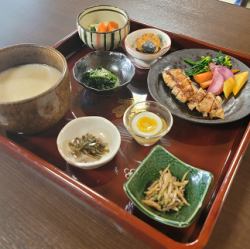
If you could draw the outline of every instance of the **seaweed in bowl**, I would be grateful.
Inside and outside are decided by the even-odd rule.
[[[111,89],[119,85],[120,84],[120,80],[119,79],[115,74],[108,70],[102,67],[99,67],[95,69],[91,69],[83,74],[81,78],[82,81],[87,85],[92,88],[94,88],[100,90],[104,90]]]

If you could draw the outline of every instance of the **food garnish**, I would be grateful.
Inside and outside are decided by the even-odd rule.
[[[117,22],[113,21],[108,21],[110,22],[101,22],[96,24],[92,24],[89,26],[89,30],[93,32],[102,32],[102,33],[114,31],[114,30],[119,29],[119,26]]]
[[[87,86],[100,90],[105,90],[113,88],[119,85],[119,80],[117,76],[110,71],[104,68],[98,68],[96,69],[92,69],[86,72],[82,75],[81,81],[85,83]]]
[[[189,59],[184,59],[184,63],[185,62],[191,66],[191,67],[185,70],[185,74],[190,77],[191,76],[205,72],[209,71],[209,64],[212,60],[211,56],[202,56],[200,60],[196,61],[193,61]]]
[[[182,103],[187,103],[190,110],[196,110],[201,113],[202,113],[203,117],[216,118],[224,118],[224,111],[222,107],[222,100],[220,96],[216,96],[212,93],[197,87],[185,73],[182,69],[165,69],[162,73],[163,79],[165,84],[171,89],[171,93]]]
[[[233,93],[235,97],[236,96],[245,84],[247,81],[249,76],[249,72],[248,71],[244,71],[244,72],[239,73],[234,76],[235,81],[235,85],[233,89]]]
[[[228,98],[233,91],[235,85],[235,81],[234,77],[232,77],[228,78],[225,82],[224,80],[223,91],[225,97]]]
[[[98,160],[105,154],[110,151],[109,150],[108,145],[105,143],[99,138],[89,133],[85,134],[87,135],[82,135],[81,137],[77,137],[68,143],[68,146],[70,150],[71,155],[78,161],[87,161],[88,158]]]
[[[232,73],[235,74],[241,71],[238,69],[231,69]]]
[[[119,28],[119,26],[116,22],[112,21],[110,21],[107,26],[107,31],[110,32]]]
[[[145,198],[141,201],[145,204],[159,211],[163,212],[167,212],[172,210],[177,212],[185,205],[189,206],[190,205],[184,196],[185,192],[185,188],[189,181],[187,179],[188,171],[184,174],[181,180],[179,180],[174,176],[172,174],[170,170],[170,165],[167,168],[160,172],[160,178],[155,181],[149,186],[145,192]]]
[[[223,91],[223,87],[224,81],[225,79],[221,73],[220,69],[216,67],[216,68],[213,69],[213,75],[212,82],[209,86],[207,91],[212,93],[216,95],[218,95]]]
[[[208,80],[199,84],[202,89],[206,89],[211,85],[212,81],[212,79],[210,80]]]
[[[210,63],[214,63],[216,65],[221,65],[231,69],[232,65],[231,59],[228,55],[224,55],[221,51],[216,54],[215,58],[213,58],[209,55],[205,56],[201,56],[200,60],[194,61],[190,59],[184,59],[184,62],[191,66],[191,67],[186,70],[185,69],[185,74],[190,77],[191,76],[205,72],[210,71],[209,65]]]
[[[209,72],[206,72],[194,75],[193,77],[195,81],[196,82],[201,85],[203,83],[212,79],[213,75],[211,71],[207,71]]]
[[[143,53],[147,53],[151,54],[156,53],[161,49],[161,40],[159,36],[152,33],[146,33],[136,39],[135,46],[138,51]]]
[[[212,62],[217,65],[227,66],[225,67],[230,68],[232,67],[232,64],[230,56],[226,55],[225,55],[220,51],[219,51],[216,56],[216,57],[212,59]]]

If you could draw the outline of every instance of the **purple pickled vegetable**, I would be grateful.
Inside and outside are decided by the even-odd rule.
[[[224,66],[220,65],[215,65],[214,63],[210,63],[210,65],[209,66],[211,71],[212,71],[213,73],[216,68],[223,77],[224,79],[224,81],[228,79],[229,78],[234,76],[231,70]]]
[[[218,95],[223,91],[224,77],[220,72],[219,68],[217,68],[217,66],[212,69],[213,73],[212,83],[210,85],[207,91],[212,93],[216,95]]]

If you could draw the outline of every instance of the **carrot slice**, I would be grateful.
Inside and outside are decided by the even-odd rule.
[[[118,29],[119,27],[118,23],[114,22],[115,21],[110,21],[107,26],[107,30],[108,32]]]
[[[209,87],[212,82],[212,79],[201,83],[198,84],[202,87],[201,88],[205,89]]]
[[[201,73],[193,76],[194,80],[198,83],[201,84],[199,83],[207,82],[205,81],[211,80],[213,75],[211,71],[206,72],[202,73]]]
[[[107,26],[104,22],[100,22],[98,25],[97,30],[99,32],[107,32],[108,30],[107,31]]]

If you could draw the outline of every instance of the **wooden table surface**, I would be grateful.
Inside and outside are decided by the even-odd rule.
[[[128,248],[148,248],[148,246],[95,210],[90,209],[88,205],[83,203],[32,169],[27,165],[14,159],[4,148],[0,148],[0,248],[7,249],[59,249],[76,248],[80,249],[95,248],[123,249]],[[213,0],[207,1],[198,0],[184,1],[158,0],[152,1],[146,0],[136,1],[130,0],[124,1],[120,0],[116,1],[56,0],[23,0],[1,1],[0,30],[0,47],[20,43],[35,43],[47,45],[53,44],[75,29],[76,15],[85,7],[101,3],[112,4],[126,9],[131,18],[161,28],[177,33],[188,35],[208,42],[250,54],[250,10]],[[242,249],[249,248],[250,235],[250,169],[249,165],[250,159],[250,149],[248,148],[240,167],[213,233],[206,249]]]

